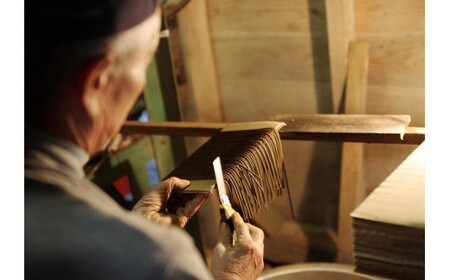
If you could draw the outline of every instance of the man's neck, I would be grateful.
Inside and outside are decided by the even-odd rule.
[[[31,119],[25,122],[25,126],[36,130],[46,134],[53,137],[62,139],[67,141],[81,148],[89,154],[93,154],[89,152],[87,143],[82,136],[88,134],[80,130],[81,125],[77,120],[70,116],[66,113],[57,114],[57,113],[52,114],[46,113],[38,114]]]

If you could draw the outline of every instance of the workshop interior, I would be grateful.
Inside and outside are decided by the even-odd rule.
[[[185,227],[206,264],[210,266],[221,223],[236,211],[248,222],[264,230],[264,269],[260,279],[425,279],[425,0],[283,0],[273,1],[251,0],[165,0],[163,4],[161,28],[158,49],[147,71],[147,83],[121,129],[104,150],[91,157],[84,167],[85,175],[124,208],[130,211],[139,199],[161,181],[173,176],[190,180],[191,184],[185,191],[173,194],[172,200],[183,199],[197,193],[208,194],[207,198]]]

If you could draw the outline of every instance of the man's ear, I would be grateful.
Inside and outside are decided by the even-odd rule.
[[[95,57],[89,60],[79,71],[77,77],[77,87],[81,104],[90,116],[93,117],[97,116],[100,112],[100,103],[107,85],[112,67],[112,59],[108,56],[104,56],[100,57]]]

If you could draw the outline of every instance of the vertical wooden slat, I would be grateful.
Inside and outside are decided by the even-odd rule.
[[[347,71],[347,62],[349,43],[354,40],[355,36],[354,7],[354,0],[326,0],[326,12],[329,56],[330,63],[333,103],[334,112],[338,114],[342,99]]]
[[[365,195],[365,189],[362,183],[363,159],[364,144],[360,143],[343,143],[342,151],[339,208],[338,235],[338,261],[345,262],[352,262],[353,241],[353,232],[350,214],[358,205],[362,200]],[[369,44],[364,42],[355,42],[350,44],[348,63],[348,73],[346,85],[345,104],[345,114],[361,114],[365,112],[368,70],[369,58]]]
[[[222,105],[215,65],[206,4],[206,0],[195,0],[186,5],[178,15],[179,25],[184,58],[189,82],[195,99],[195,110],[197,111],[198,121],[207,122],[224,122]]]
[[[212,122],[221,122],[225,121],[223,111],[221,98],[215,64],[210,32],[206,0],[194,0],[187,4],[177,16],[181,44],[186,74],[194,102],[188,102],[194,106],[186,109],[196,111],[197,120],[191,120],[189,121]],[[218,199],[214,193],[214,197],[202,205],[198,212],[199,225],[203,247],[203,251],[207,264],[210,265],[213,247],[216,245],[217,241],[220,218],[218,209],[219,203]],[[195,147],[188,147],[188,150],[193,150],[202,142],[188,142]]]

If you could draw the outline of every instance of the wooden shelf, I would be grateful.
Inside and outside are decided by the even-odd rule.
[[[316,115],[281,115],[275,116],[270,120],[284,122],[288,124],[280,130],[280,137],[284,140],[298,140],[321,141],[373,143],[407,144],[420,145],[425,139],[425,129],[422,127],[408,127],[410,120],[409,115],[379,115],[329,114],[320,114]],[[134,134],[184,136],[211,137],[227,126],[227,123],[180,122],[161,122],[151,121],[146,123],[134,121],[127,121],[121,129],[121,133]]]

